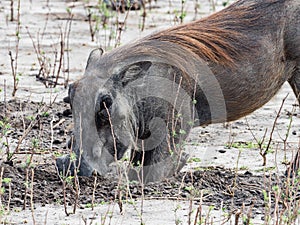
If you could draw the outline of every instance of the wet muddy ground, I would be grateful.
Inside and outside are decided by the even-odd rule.
[[[1,102],[1,109],[6,108],[6,112],[2,111],[0,113],[1,121],[5,118],[9,120],[12,128],[9,132],[8,139],[10,147],[18,144],[16,143],[10,143],[19,139],[24,134],[24,127],[32,127],[20,146],[20,150],[14,153],[10,161],[6,160],[5,156],[2,158],[1,163],[3,170],[2,178],[10,178],[12,183],[1,183],[6,190],[11,186],[11,195],[6,191],[2,197],[6,204],[10,199],[10,207],[19,207],[24,205],[24,199],[27,195],[26,207],[30,206],[30,189],[29,187],[25,196],[25,191],[26,175],[29,183],[31,181],[33,168],[34,203],[47,204],[62,203],[64,198],[63,195],[62,177],[59,177],[55,166],[55,157],[67,153],[66,144],[66,140],[70,132],[67,128],[71,126],[72,118],[68,113],[69,107],[64,103],[53,103],[51,107],[43,104],[31,102],[8,101],[5,106]],[[246,170],[242,173],[238,173],[233,169],[226,169],[223,167],[205,167],[201,168],[197,168],[192,171],[181,172],[176,176],[161,183],[157,183],[149,184],[144,187],[144,197],[147,198],[183,199],[188,200],[192,198],[200,200],[201,191],[203,191],[203,202],[218,206],[223,202],[224,206],[228,207],[232,206],[237,207],[253,205],[257,208],[264,207],[263,190],[276,185],[284,186],[284,182],[285,178],[281,175],[256,175]],[[130,184],[128,190],[124,189],[124,181],[119,184],[119,180],[116,174],[116,177],[79,177],[80,189],[79,203],[82,205],[90,204],[92,200],[93,190],[95,191],[95,204],[113,201],[118,199],[118,189],[121,189],[121,198],[128,198],[129,192],[133,199],[141,198],[142,194],[142,186],[135,183]],[[70,205],[74,199],[75,189],[73,185],[67,185],[67,201]],[[51,151],[49,142],[53,140],[52,149]],[[32,162],[27,163],[30,158],[32,154]],[[98,180],[95,188],[95,178]],[[59,126],[54,126],[59,123]]]

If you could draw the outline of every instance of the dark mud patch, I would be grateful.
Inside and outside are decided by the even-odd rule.
[[[285,180],[283,176],[279,178],[275,175],[269,176],[255,176],[248,172],[242,174],[236,175],[234,171],[228,170],[221,168],[207,168],[206,170],[189,173],[180,173],[177,176],[160,183],[154,183],[143,186],[135,183],[128,184],[123,182],[119,183],[116,179],[98,177],[79,177],[80,188],[80,192],[77,203],[79,208],[91,207],[92,202],[96,205],[105,203],[116,202],[120,202],[127,203],[137,199],[141,199],[143,190],[145,199],[158,200],[191,200],[198,205],[201,201],[204,205],[214,206],[214,209],[226,208],[229,211],[246,208],[251,208],[252,214],[261,214],[268,202],[263,195],[275,187],[284,186],[278,183],[278,179]],[[56,173],[54,165],[45,164],[34,168],[33,197],[34,204],[38,203],[42,205],[51,204],[55,204],[62,205],[64,201],[64,195],[62,182],[60,178]],[[5,206],[10,202],[10,208],[21,207],[30,207],[32,170],[28,170],[28,175],[26,169],[14,166],[2,165],[4,169],[4,173],[3,177],[12,179],[10,184],[2,184],[5,191],[2,196],[2,202]],[[69,206],[74,205],[76,197],[76,189],[73,181],[66,185],[66,202]],[[272,194],[272,207],[274,207],[274,194]],[[26,181],[26,176],[29,177],[29,182]],[[285,207],[282,203],[279,207]],[[23,202],[26,197],[26,203]]]
[[[68,151],[65,146],[66,141],[70,133],[71,117],[68,107],[65,103],[55,103],[50,106],[42,103],[10,101],[5,104],[0,102],[0,121],[10,125],[6,134],[2,125],[1,130],[2,139],[7,137],[9,141],[9,148],[14,154],[7,163],[7,147],[2,144],[2,156],[0,165],[3,170],[2,181],[6,178],[10,178],[10,182],[2,182],[2,203],[11,207],[28,207],[30,203],[30,197],[33,196],[33,202],[43,204],[63,204],[64,200],[63,182],[57,173],[55,165],[55,157]],[[81,208],[91,204],[94,196],[94,204],[123,200],[138,199],[143,196],[147,199],[173,199],[201,201],[206,204],[213,205],[217,208],[222,205],[227,208],[239,208],[246,206],[253,207],[254,212],[263,208],[266,203],[266,192],[273,193],[269,195],[274,199],[274,187],[284,188],[286,177],[280,177],[275,174],[255,175],[247,171],[242,173],[219,167],[213,167],[199,169],[192,172],[185,172],[159,183],[153,183],[142,186],[136,183],[119,182],[117,178],[106,178],[98,176],[92,177],[79,177],[80,189],[78,203]],[[74,204],[76,193],[76,188],[72,179],[66,183],[66,202],[70,205]],[[19,145],[19,150],[13,152],[22,136],[23,140]],[[33,139],[37,139],[37,144],[33,145]],[[27,164],[31,156],[33,162]],[[24,135],[29,126],[30,128],[25,136]],[[33,184],[31,181],[33,176]]]
[[[94,204],[101,204],[105,202],[117,201],[121,200],[128,201],[141,198],[143,190],[145,199],[191,200],[200,202],[201,200],[205,205],[214,205],[217,210],[222,204],[226,208],[230,209],[251,206],[254,212],[265,207],[264,191],[270,191],[273,187],[284,184],[278,184],[278,179],[284,180],[284,176],[279,178],[274,175],[262,176],[255,176],[248,172],[242,174],[236,175],[234,171],[228,170],[221,168],[207,168],[206,170],[189,173],[181,173],[174,177],[166,180],[160,183],[153,183],[142,186],[136,183],[130,183],[120,182],[116,179],[111,178],[95,177],[79,177],[80,191],[78,203],[81,208],[92,204],[93,195],[94,193]],[[43,205],[50,204],[63,204],[64,200],[63,187],[61,178],[57,175],[54,164],[44,164],[34,168],[33,181],[33,202]],[[2,164],[1,168],[4,168],[3,178],[11,178],[11,183],[1,183],[5,190],[1,200],[6,204],[10,203],[10,207],[30,207],[32,170],[19,167]],[[69,206],[75,203],[76,190],[73,180],[66,184],[66,201]],[[26,202],[23,201],[26,196]]]

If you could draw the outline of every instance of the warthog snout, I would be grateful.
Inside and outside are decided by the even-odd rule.
[[[77,158],[78,153],[79,149],[72,146],[76,146],[75,142],[74,140],[72,144],[72,139],[70,139],[67,144],[68,149],[73,149],[70,151],[74,152],[71,155],[69,154],[59,157],[56,160],[56,165],[57,169],[62,176],[74,176],[75,171],[79,176],[91,176],[94,170],[95,169],[91,168],[86,160]]]

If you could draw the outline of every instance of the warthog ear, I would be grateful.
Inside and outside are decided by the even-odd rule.
[[[153,63],[149,61],[141,61],[143,62],[138,62],[125,67],[121,72],[117,75],[116,80],[121,82],[123,86],[127,85],[128,83],[137,79],[140,77],[144,76]]]
[[[87,62],[86,70],[88,69],[89,65],[93,65],[96,64],[96,63],[99,59],[104,54],[104,50],[101,48],[96,48],[98,49],[94,49],[90,54]]]
[[[96,124],[102,126],[109,123],[109,115],[111,111],[111,107],[113,102],[111,96],[107,94],[103,95],[99,95],[96,104],[95,109],[96,117],[95,115]]]

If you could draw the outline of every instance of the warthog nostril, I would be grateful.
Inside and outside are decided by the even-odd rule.
[[[112,100],[110,96],[108,95],[104,95],[106,96],[101,97],[100,102],[100,110],[106,110],[106,108],[108,109],[110,108],[112,104]]]
[[[96,115],[95,116],[96,124],[101,125],[101,126],[107,124],[108,122],[109,115],[111,110],[112,103],[113,103],[112,99],[110,95],[99,95],[99,96],[96,103],[95,110]]]

